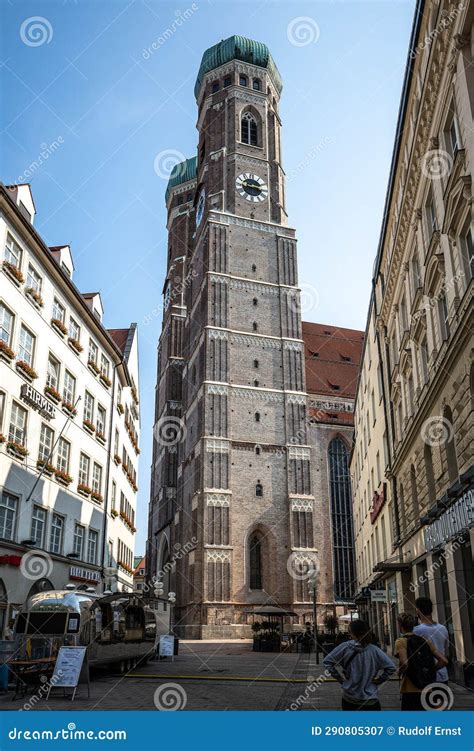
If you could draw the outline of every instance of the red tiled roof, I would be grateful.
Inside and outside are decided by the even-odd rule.
[[[123,354],[125,350],[126,345],[129,332],[129,328],[125,329],[107,329],[108,333],[116,345],[120,350]]]
[[[315,394],[354,399],[356,393],[359,364],[361,358],[364,336],[363,331],[307,322],[302,322],[302,332],[305,349],[305,359],[307,390],[309,394]]]
[[[145,557],[144,555],[141,559],[140,557],[138,564],[135,566],[134,571],[134,575],[137,575],[140,569],[141,568],[145,568],[146,566],[146,562]]]

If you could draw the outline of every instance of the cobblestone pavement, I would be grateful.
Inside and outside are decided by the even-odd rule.
[[[314,654],[281,654],[253,652],[249,640],[229,642],[180,642],[180,655],[174,659],[153,661],[124,675],[112,675],[103,670],[92,675],[89,699],[86,686],[80,685],[73,706],[70,699],[64,699],[58,688],[48,701],[30,693],[23,699],[12,700],[12,691],[0,698],[0,710],[28,708],[45,711],[73,709],[126,710],[155,710],[159,707],[171,707],[177,704],[187,710],[292,710],[299,711],[340,709],[340,686],[333,680],[323,680],[323,667],[316,665]],[[382,709],[393,710],[400,709],[398,679],[390,681],[380,689]],[[474,709],[474,693],[451,682],[454,699],[453,709]]]

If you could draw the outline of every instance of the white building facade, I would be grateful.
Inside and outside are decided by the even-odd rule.
[[[124,329],[106,330],[102,322],[103,312],[100,293],[81,294],[72,282],[74,267],[69,246],[48,248],[33,227],[35,208],[29,185],[1,187],[0,196],[0,635],[30,594],[73,584],[117,591],[132,591],[133,558],[139,443],[138,368],[137,325]]]

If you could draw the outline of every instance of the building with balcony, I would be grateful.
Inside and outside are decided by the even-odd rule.
[[[73,583],[98,589],[132,590],[132,584],[139,442],[138,351],[136,324],[124,329],[105,329],[101,297],[98,292],[81,294],[73,282],[74,267],[70,246],[47,247],[34,228],[35,207],[29,185],[1,186],[0,191],[0,599],[0,631],[29,595]]]

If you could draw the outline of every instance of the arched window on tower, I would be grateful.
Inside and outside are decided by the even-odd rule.
[[[257,123],[255,118],[250,112],[246,112],[242,117],[241,122],[241,141],[246,144],[256,146],[258,145],[258,132]]]
[[[252,86],[253,90],[260,91],[261,89],[261,83],[259,79],[253,79]]]
[[[246,76],[242,74],[239,78],[239,84],[240,86],[247,87],[248,84],[248,80]]]
[[[255,590],[262,590],[262,544],[259,535],[255,534],[250,538],[249,547],[250,577],[250,589]]]
[[[256,486],[255,493],[256,497],[263,497],[263,485],[259,482],[261,481],[257,481]]]
[[[351,488],[348,461],[348,451],[343,441],[339,438],[335,438],[329,443],[328,452],[330,480],[331,515],[333,544],[334,590],[335,599],[344,600],[351,599],[355,592],[355,570]]]

